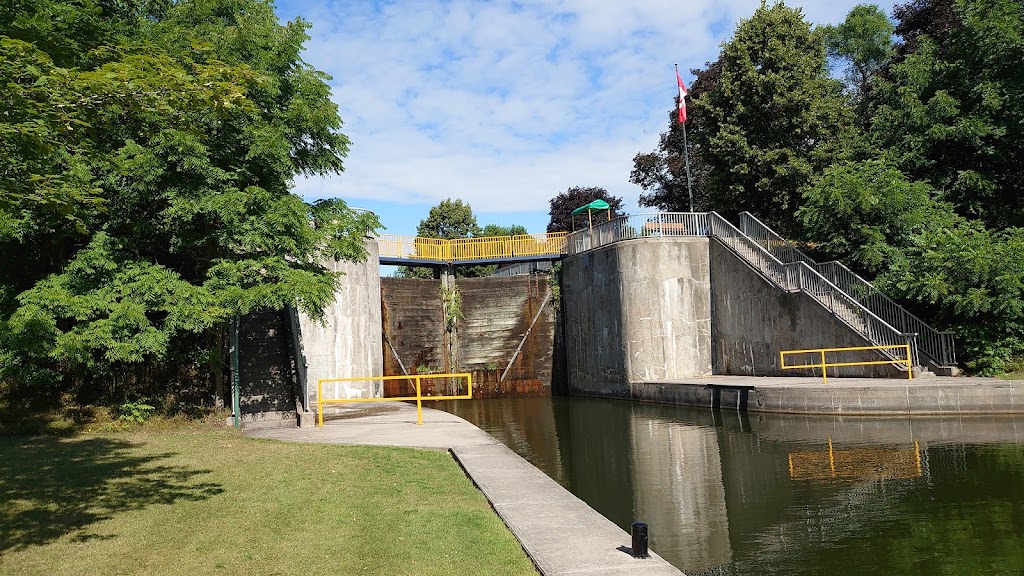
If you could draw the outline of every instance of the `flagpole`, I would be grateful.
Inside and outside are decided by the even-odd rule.
[[[686,166],[687,183],[689,198],[689,205],[691,214],[694,210],[693,197],[691,181],[690,164],[688,153],[687,135],[686,128],[686,124],[684,121],[683,125],[684,147],[684,154]]]
[[[687,184],[689,199],[689,208],[691,213],[694,212],[693,195],[692,190],[690,166],[688,151],[687,134],[685,121],[683,121],[684,153],[686,168]],[[685,106],[685,102],[682,101],[683,96],[680,96],[679,106]],[[678,68],[678,64],[675,64],[675,70],[678,78],[679,77]]]

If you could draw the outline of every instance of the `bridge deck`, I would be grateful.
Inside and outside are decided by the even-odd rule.
[[[525,262],[561,259],[566,253],[567,232],[471,238],[448,239],[402,236],[383,234],[378,237],[378,251],[381,264],[396,265],[424,265],[429,266],[452,265],[478,265]]]
[[[517,263],[560,260],[567,255],[563,254],[527,255],[466,259],[451,261],[411,256],[392,256],[381,254],[379,258],[380,264],[389,265],[424,266],[473,265],[512,264]]]

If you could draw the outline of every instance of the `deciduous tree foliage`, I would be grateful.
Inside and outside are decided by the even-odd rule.
[[[997,229],[1024,225],[1024,197],[1019,193],[1024,185],[1024,7],[1020,0],[977,0],[957,2],[918,1],[896,12],[909,17],[897,29],[909,39],[898,60],[888,71],[884,80],[877,82],[872,114],[872,135],[880,146],[895,152],[898,165],[909,177],[928,181],[962,216],[981,219],[987,226]]]
[[[900,299],[931,323],[957,333],[959,358],[971,370],[984,374],[1024,368],[1024,263],[1021,259],[1024,207],[1019,192],[1024,176],[1021,137],[1024,126],[1024,6],[1017,0],[918,0],[895,7],[896,32],[902,39],[885,68],[870,81],[866,129],[858,138],[873,145],[857,151],[862,159],[832,166],[809,189],[799,214],[807,235],[829,256],[847,258],[886,291]]]
[[[854,96],[856,103],[866,105],[873,78],[887,65],[894,53],[894,26],[887,15],[877,4],[862,4],[854,7],[841,24],[825,26],[823,29],[828,55],[844,65],[844,78],[848,91]]]
[[[602,199],[610,205],[610,217],[614,219],[622,215],[622,199],[611,194],[602,187],[570,187],[565,191],[558,194],[550,200],[549,222],[547,228],[547,232],[570,232],[574,229],[572,211],[595,200]],[[588,221],[585,216],[577,216],[575,229],[588,225]],[[596,221],[602,222],[607,220],[609,216],[602,212],[593,214]]]
[[[0,122],[0,379],[12,385],[46,384],[49,392],[69,390],[89,399],[117,400],[147,390],[174,390],[220,369],[225,321],[235,315],[294,303],[315,317],[330,303],[340,278],[320,265],[324,258],[365,259],[362,237],[379,224],[373,215],[352,213],[341,200],[307,204],[290,191],[294,176],[339,173],[348,145],[324,75],[299,58],[308,23],[298,20],[281,25],[267,0],[191,0],[152,2],[17,0],[0,7],[0,98],[5,103]]]
[[[704,120],[691,134],[693,143],[699,147],[702,160],[708,164],[707,191],[709,207],[729,217],[747,209],[782,233],[789,234],[796,230],[794,214],[800,205],[801,194],[812,178],[837,158],[841,137],[850,123],[849,108],[841,95],[841,85],[827,74],[823,37],[804,18],[800,10],[779,3],[771,6],[762,4],[749,19],[741,21],[732,38],[723,44],[716,87],[693,99],[693,115]]]

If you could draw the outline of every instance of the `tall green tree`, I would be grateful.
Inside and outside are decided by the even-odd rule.
[[[639,199],[640,206],[648,206],[671,212],[685,212],[690,210],[690,194],[692,189],[694,211],[709,211],[707,193],[710,168],[704,158],[702,145],[691,140],[687,143],[683,133],[683,127],[678,122],[677,108],[673,107],[668,113],[669,130],[660,134],[658,147],[653,151],[637,154],[633,159],[634,164],[629,180],[644,190]],[[719,61],[705,63],[706,68],[690,70],[696,77],[696,81],[690,86],[689,95],[691,101],[701,98],[703,94],[718,89],[723,64]],[[687,131],[707,132],[707,117],[690,112],[687,121]],[[686,152],[683,143],[689,144],[690,183],[687,179]]]
[[[860,4],[853,8],[841,24],[822,27],[828,55],[843,65],[844,78],[848,92],[852,94],[859,105],[866,106],[868,99],[872,80],[890,60],[894,53],[894,26],[885,12],[877,4]]]
[[[1024,63],[1024,6],[1017,0],[996,0],[948,1],[918,1],[896,12],[907,17],[896,29],[906,39],[898,60],[877,84],[872,113],[872,134],[877,144],[895,152],[898,165],[910,178],[928,181],[964,217],[981,219],[988,227],[996,229],[1024,225],[1024,197],[1019,193],[1024,185]]]
[[[841,148],[841,140],[850,125],[851,115],[839,82],[828,75],[823,37],[804,18],[801,11],[779,2],[771,6],[762,4],[749,19],[741,21],[731,39],[724,43],[718,63],[720,70],[715,86],[692,100],[693,117],[702,117],[702,123],[692,131],[692,139],[707,167],[707,191],[709,207],[730,216],[747,209],[786,235],[796,230],[795,213],[800,205],[801,194],[813,176],[836,160]]]
[[[352,213],[340,200],[309,205],[290,191],[295,176],[339,173],[349,145],[324,75],[300,60],[307,22],[279,23],[269,0],[195,0],[172,2],[17,0],[0,10],[0,96],[7,105],[0,122],[0,351],[0,379],[53,395],[68,390],[88,399],[116,400],[148,390],[179,391],[220,371],[226,321],[258,308],[278,308],[294,303],[316,318],[330,302],[341,278],[320,265],[324,258],[365,259],[362,237],[380,224],[373,215]]]
[[[479,234],[480,228],[470,205],[462,200],[449,198],[441,201],[438,205],[431,208],[427,217],[418,224],[417,231],[417,236],[431,238],[453,239],[462,238],[468,238]]]
[[[595,213],[594,216],[600,223],[610,218],[614,219],[622,215],[622,199],[611,194],[606,189],[599,187],[570,187],[565,191],[558,194],[550,200],[549,221],[546,232],[570,232],[588,224],[578,216],[574,226],[572,211],[595,200],[603,200],[609,204],[609,214]]]

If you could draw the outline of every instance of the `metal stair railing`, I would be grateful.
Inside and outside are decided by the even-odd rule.
[[[841,263],[837,261],[818,263],[784,239],[747,211],[740,215],[740,228],[747,235],[752,238],[783,262],[803,262],[817,271],[821,275],[887,323],[904,333],[916,333],[918,346],[921,352],[939,366],[947,367],[956,365],[953,332],[938,331],[907,310]]]
[[[901,331],[890,325],[822,275],[804,260],[784,262],[754,238],[744,233],[718,214],[713,212],[709,216],[710,229],[715,237],[726,240],[726,245],[782,288],[792,292],[798,291],[806,293],[834,316],[875,345],[911,345],[913,365],[918,365],[915,336]],[[903,360],[896,353],[882,349],[879,353],[894,361]],[[737,245],[743,246],[744,250],[736,250]],[[780,276],[778,269],[784,271]]]

